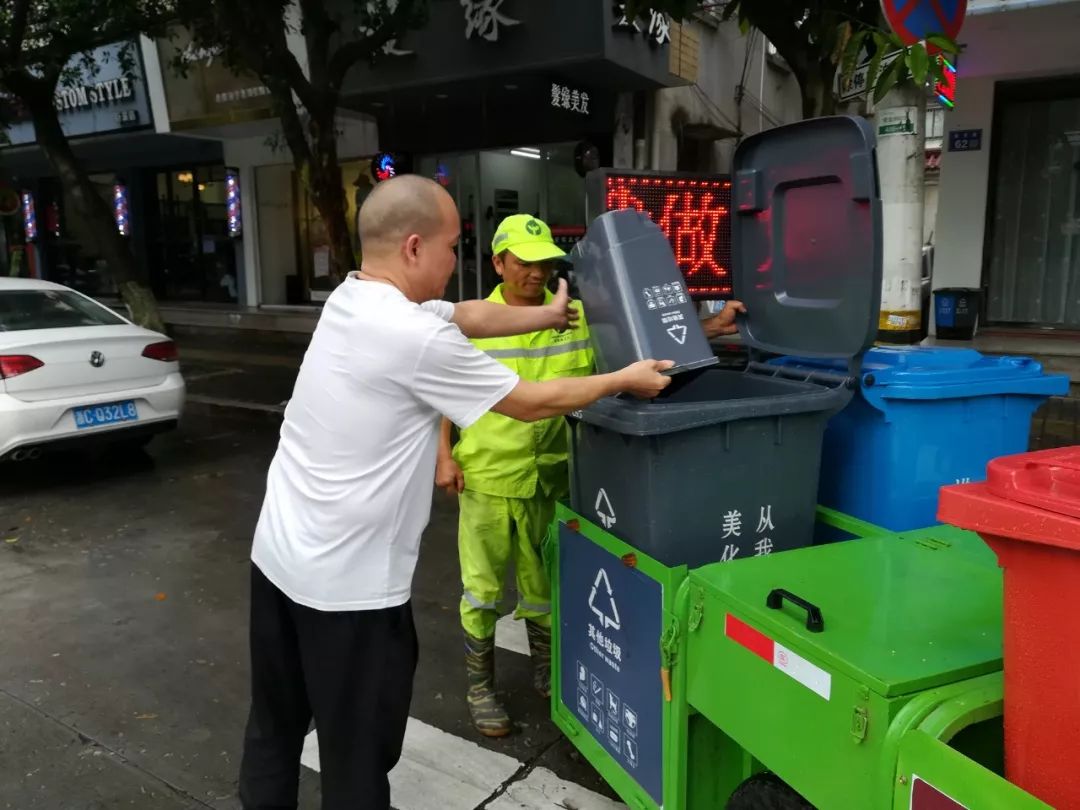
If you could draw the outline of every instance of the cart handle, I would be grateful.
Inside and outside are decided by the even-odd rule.
[[[768,595],[765,606],[770,609],[781,609],[785,599],[795,605],[804,609],[807,613],[806,628],[809,632],[819,633],[824,631],[824,621],[820,608],[808,601],[784,589],[773,589]]]

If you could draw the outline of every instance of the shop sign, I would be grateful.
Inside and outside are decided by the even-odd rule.
[[[519,25],[521,21],[510,17],[501,12],[500,8],[505,0],[459,0],[464,10],[465,24],[465,38],[470,39],[475,36],[491,42],[498,41],[501,26],[509,27]]]
[[[725,176],[711,176],[658,172],[604,170],[590,175],[587,190],[589,211],[600,213],[613,210],[634,209],[647,215],[667,237],[677,264],[685,280],[687,294],[696,299],[716,299],[732,295],[730,210],[731,204],[731,181]],[[658,297],[659,306],[675,305],[683,302]],[[680,295],[677,290],[668,295]]]
[[[139,58],[125,59],[130,70],[126,71],[121,59],[122,51],[126,46],[134,57],[135,44],[116,43],[95,49],[92,53],[89,68],[83,55],[72,57],[64,73],[75,77],[69,81],[61,80],[54,97],[54,103],[62,129],[69,138],[109,132],[151,123],[147,94]],[[12,109],[9,114],[11,122],[4,133],[12,146],[32,143],[37,139],[29,115],[22,110]],[[5,99],[10,106],[15,106],[10,99]]]
[[[551,106],[583,115],[590,115],[589,109],[590,97],[588,92],[583,91],[556,83],[551,83]]]
[[[671,41],[671,19],[665,14],[650,8],[644,13],[645,17],[641,19],[628,19],[627,14],[627,2],[615,2],[615,15],[618,19],[614,26],[615,30],[628,32],[632,35],[643,34],[651,46],[659,47]],[[648,20],[647,26],[643,27],[644,18]]]
[[[243,71],[237,73],[223,61],[221,47],[200,47],[193,42],[190,32],[183,28],[175,28],[170,37],[157,42],[171,127],[176,130],[196,128],[272,117],[272,98],[269,90],[254,73]],[[178,62],[184,66],[185,75],[179,75],[175,66]]]

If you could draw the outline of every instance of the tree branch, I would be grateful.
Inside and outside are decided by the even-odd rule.
[[[416,8],[415,0],[400,0],[386,22],[376,31],[360,39],[348,41],[337,49],[329,60],[326,85],[334,95],[335,104],[345,76],[349,69],[381,48],[389,41],[403,35]]]
[[[32,0],[17,0],[12,17],[11,38],[8,43],[7,52],[3,61],[5,65],[14,65],[19,62],[28,23],[30,7]]]
[[[325,2],[321,0],[300,0],[300,6],[303,17],[303,29],[311,32],[308,36],[308,62],[311,84],[315,87],[321,87],[325,84],[330,41],[336,27],[327,14]]]

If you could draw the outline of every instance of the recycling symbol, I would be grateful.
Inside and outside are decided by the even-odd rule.
[[[530,219],[525,226],[525,230],[530,234],[535,236],[542,234],[542,228],[539,222],[534,219]]]
[[[601,488],[598,493],[594,508],[601,523],[605,529],[610,529],[615,525],[616,521],[615,511],[605,490]]]
[[[688,330],[685,325],[678,324],[669,328],[667,332],[672,339],[680,345],[685,344]]]
[[[597,617],[605,629],[621,630],[621,623],[617,606],[613,597],[613,591],[606,570],[601,567],[598,572],[591,590],[588,603],[591,610]],[[597,603],[597,596],[602,594],[601,587],[606,594],[608,611],[603,610]],[[599,603],[604,604],[603,597]]]

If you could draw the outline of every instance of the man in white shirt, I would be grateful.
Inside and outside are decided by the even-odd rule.
[[[490,410],[527,422],[572,412],[602,397],[624,392],[651,399],[667,386],[669,361],[642,361],[613,374],[529,383],[473,346],[468,339],[567,328],[575,319],[564,284],[551,304],[541,307],[507,307],[486,301],[438,302],[456,265],[460,218],[451,197],[435,182],[416,176],[403,176],[378,184],[361,207],[358,224],[364,259],[362,270],[342,283],[329,297],[304,359],[284,419],[253,544],[251,582],[252,700],[240,777],[240,797],[245,810],[296,808],[300,752],[312,717],[319,734],[323,810],[388,810],[390,799],[387,775],[401,755],[418,647],[409,599],[420,539],[429,519],[441,415],[465,429]]]

